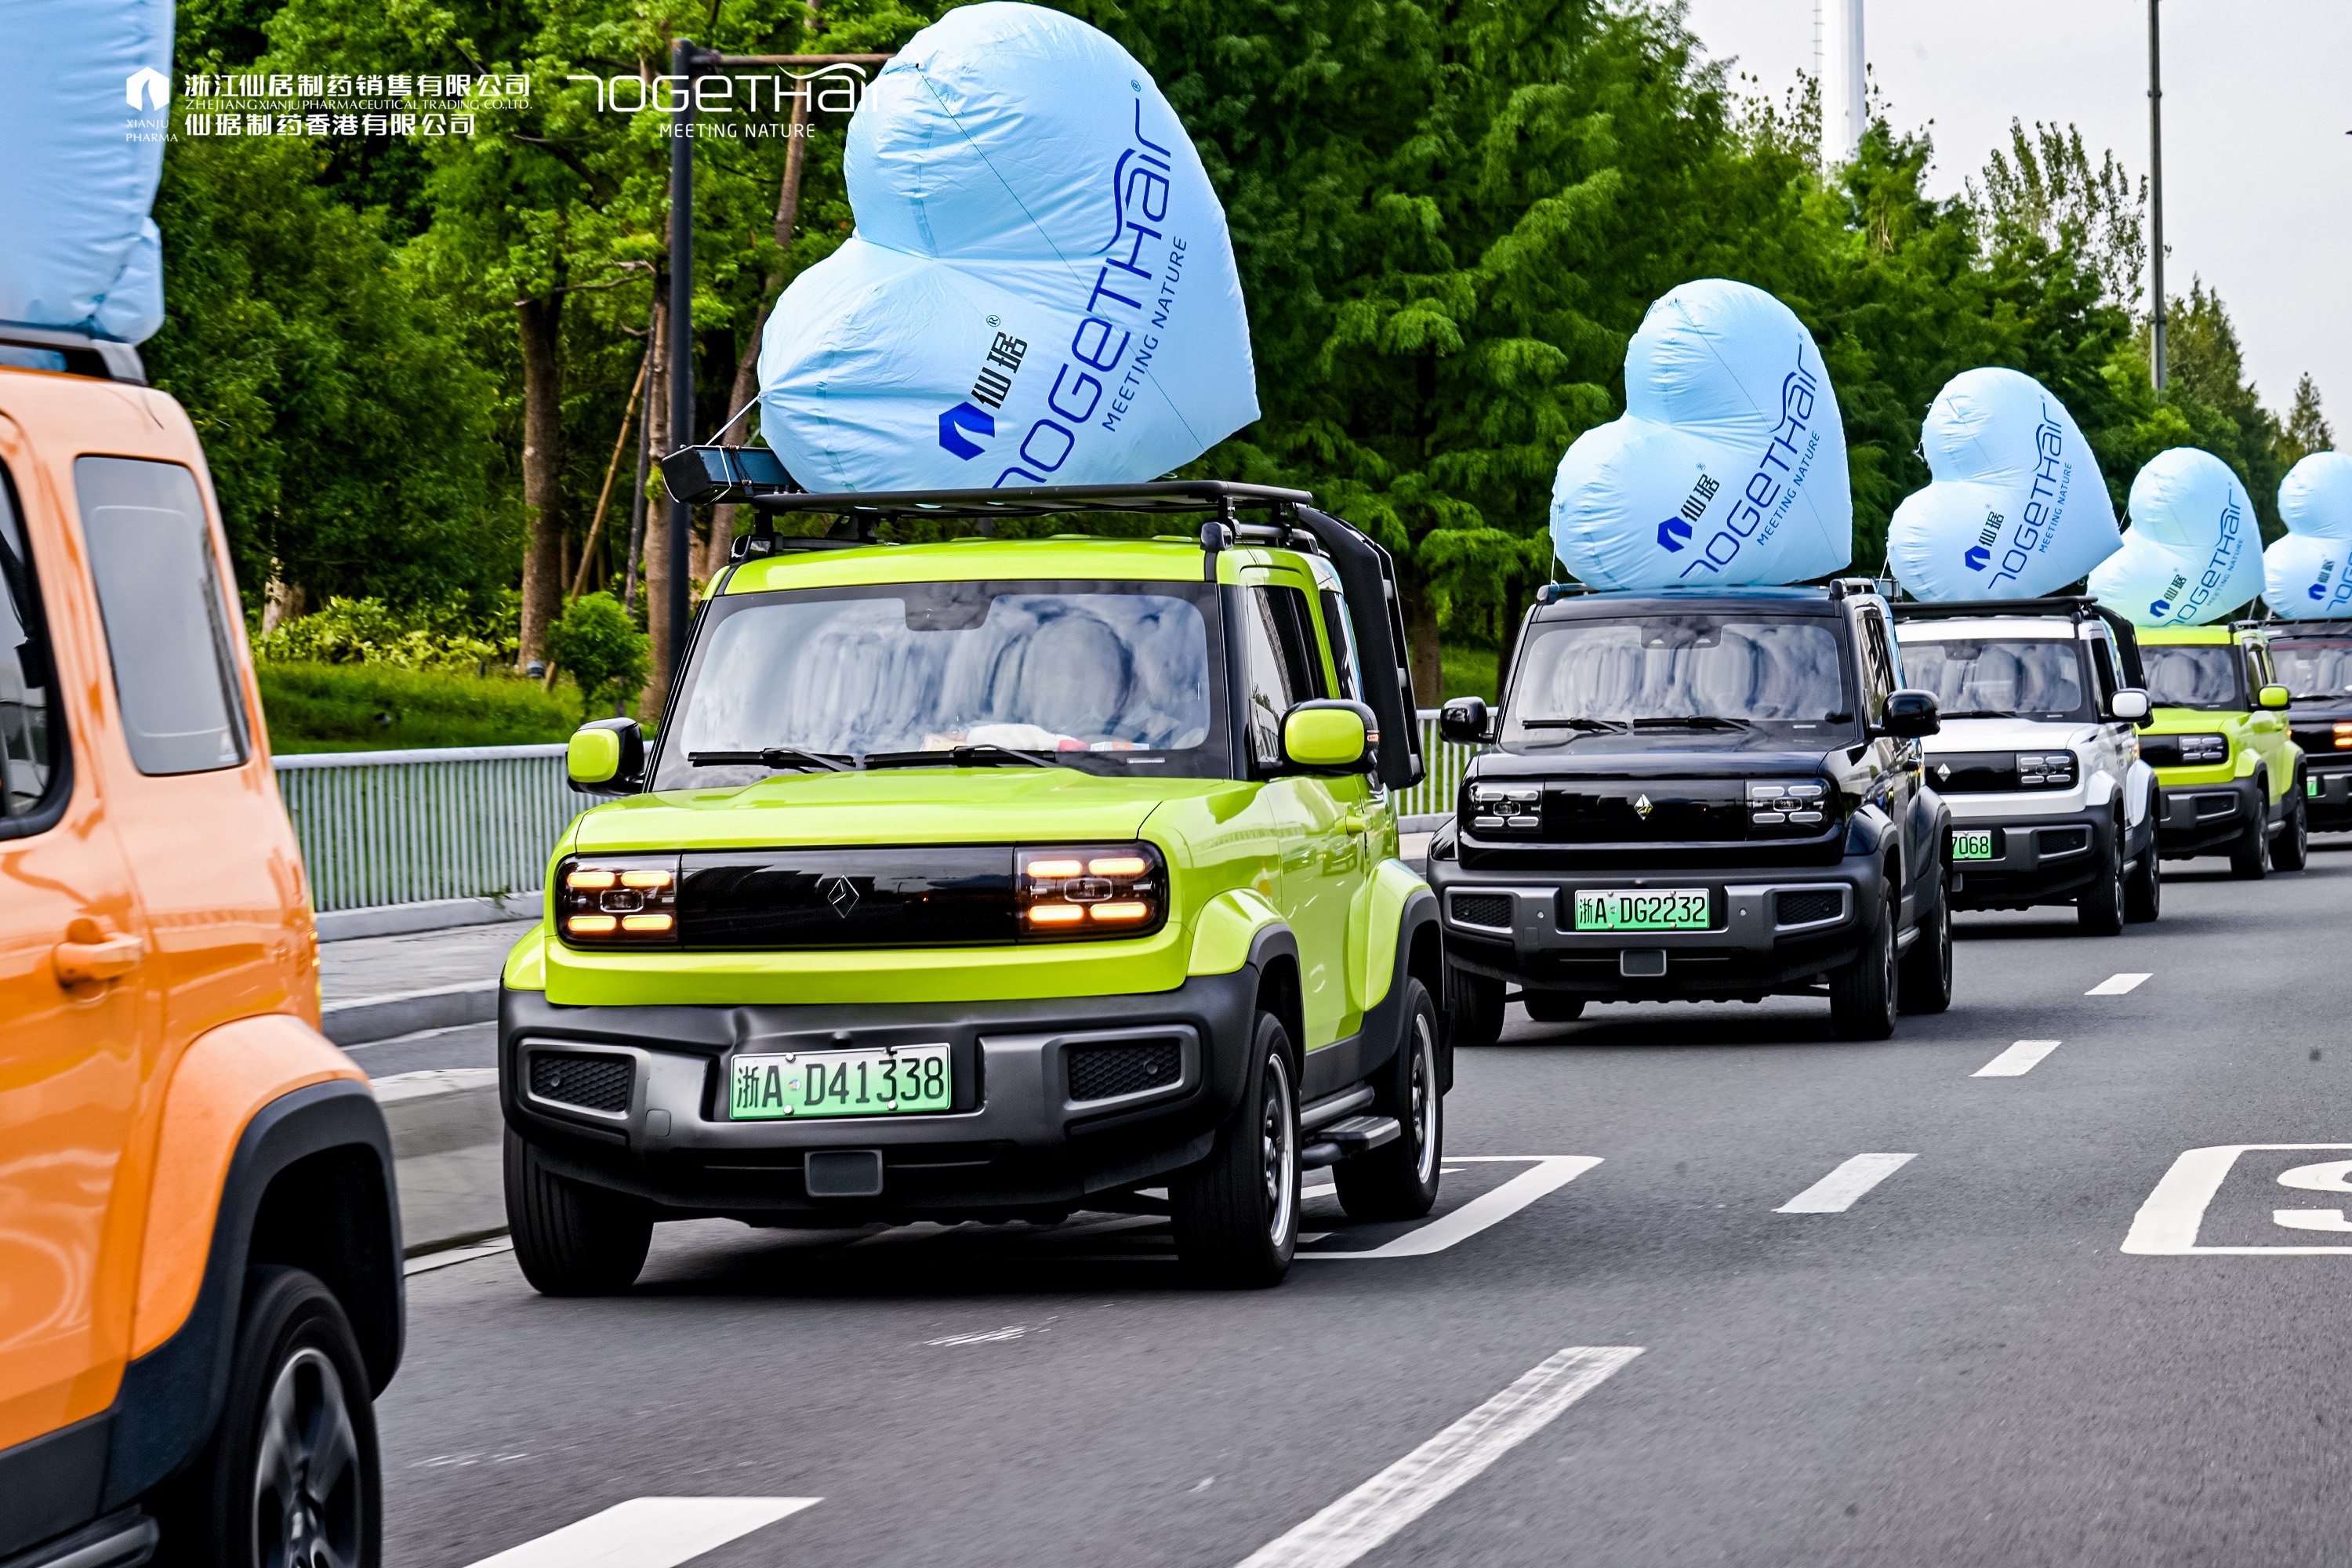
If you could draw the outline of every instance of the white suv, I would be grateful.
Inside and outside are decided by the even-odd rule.
[[[2149,711],[2131,625],[2084,596],[1967,604],[1898,604],[1895,608],[1906,683],[1936,692],[1941,704],[1942,730],[1926,742],[1926,779],[1950,806],[1949,897],[1955,910],[2021,909],[2038,904],[2073,904],[2086,933],[2117,935],[2126,921],[2154,921],[2160,910],[2153,768],[2139,759],[2136,726]]]

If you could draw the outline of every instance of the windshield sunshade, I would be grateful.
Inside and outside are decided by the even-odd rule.
[[[1536,626],[1522,651],[1507,711],[1504,745],[1557,745],[1622,726],[1703,732],[1740,728],[1726,721],[1814,725],[1849,718],[1839,645],[1832,625],[1817,618],[1754,618],[1691,615],[1642,618],[1579,620]]]
[[[1905,639],[1903,646],[1905,671],[1911,685],[1936,692],[1943,719],[2012,715],[2051,719],[2089,717],[2080,646],[2070,639]]]
[[[2277,679],[2288,687],[2294,700],[2352,706],[2352,641],[2323,642],[2298,640],[2273,642],[2270,650]]]
[[[2242,686],[2242,662],[2236,647],[2226,645],[2171,646],[2143,643],[2141,652],[2150,700],[2153,705],[2239,710],[2248,706]]]

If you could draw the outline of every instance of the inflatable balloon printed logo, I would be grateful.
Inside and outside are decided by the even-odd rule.
[[[834,255],[793,280],[771,315],[761,353],[762,433],[808,489],[967,489],[1148,479],[1184,464],[1258,415],[1246,320],[1225,218],[1189,136],[1148,73],[1112,39],[1081,21],[1036,5],[995,0],[958,8],[918,34],[877,78],[847,129],[845,171],[856,231]]]
[[[1785,304],[1752,286],[1717,279],[1683,284],[1653,304],[1626,351],[1626,415],[1579,436],[1559,463],[1550,508],[1555,552],[1580,581],[1601,589],[1792,583],[1838,570],[1852,558],[1852,506],[1844,437],[1833,391],[1811,335]]]
[[[2266,549],[2263,563],[2265,601],[2274,615],[2290,619],[2352,616],[2352,454],[2328,451],[2308,454],[2292,468],[2280,486],[2278,507],[2288,531]]]
[[[2197,447],[2174,447],[2157,455],[2135,477],[2126,503],[2132,525],[2123,533],[2121,550],[2089,573],[2088,591],[2140,626],[2205,625],[2248,603],[2263,590],[2259,532],[2249,496],[2233,471],[2219,458]]]
[[[2069,411],[2033,378],[2013,370],[1988,366],[1965,372],[1946,384],[1927,414],[1921,444],[1934,480],[1899,504],[1889,524],[1888,549],[1894,574],[1915,597],[1931,603],[2040,596],[2074,581],[2120,548],[2120,531],[2095,458]]]

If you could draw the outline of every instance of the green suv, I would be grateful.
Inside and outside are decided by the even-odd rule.
[[[1169,1215],[1182,1259],[1217,1283],[1270,1285],[1286,1271],[1297,1238],[1302,1169],[1328,1165],[1351,1217],[1400,1221],[1429,1213],[1438,1187],[1448,1057],[1437,1020],[1443,965],[1434,899],[1400,858],[1393,795],[1423,772],[1391,563],[1379,547],[1298,492],[1203,481],[1111,488],[824,496],[741,490],[761,516],[698,614],[656,742],[623,719],[589,725],[569,748],[574,787],[615,797],[576,817],[551,858],[545,918],[505,967],[499,1041],[509,1216],[520,1267],[545,1293],[617,1290],[635,1279],[655,1220],[721,1215],[760,1226],[841,1226],[877,1221],[1056,1221],[1080,1208]],[[987,536],[1005,516],[1168,511],[1198,531],[1155,538]],[[874,542],[877,523],[977,517],[984,536],[909,546]],[[776,512],[832,514],[832,538],[781,539],[769,526]]]
[[[2300,871],[2305,864],[2308,833],[2303,755],[2285,721],[2290,692],[2274,679],[2266,636],[2258,626],[2239,623],[2227,626],[2142,628],[2137,636],[2152,712],[2138,739],[2140,756],[2154,767],[2159,791],[2158,848],[2166,860],[2225,853],[2239,878],[2261,879],[2273,868]]]

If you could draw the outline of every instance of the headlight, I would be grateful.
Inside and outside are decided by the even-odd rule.
[[[2186,734],[2178,738],[2183,765],[2216,765],[2225,763],[2231,759],[2227,737],[2221,734]]]
[[[1827,784],[1818,781],[1768,782],[1751,780],[1745,788],[1750,826],[1785,832],[1808,832],[1817,829],[1826,821]]]
[[[1499,784],[1475,783],[1467,787],[1470,807],[1470,827],[1476,832],[1536,832],[1541,829],[1541,786],[1538,784]]]
[[[1022,940],[1130,937],[1159,930],[1167,917],[1167,880],[1163,858],[1156,847],[1145,842],[1117,845],[1024,847],[1016,851],[1018,927]]]
[[[2333,724],[2332,729],[2333,748],[2339,750],[2352,749],[2352,723],[2339,721]]]
[[[674,854],[569,857],[558,867],[556,901],[558,931],[564,942],[583,947],[676,945],[678,940],[677,906],[680,858]]]
[[[2071,752],[2018,752],[2015,762],[2019,787],[2022,789],[2071,789],[2077,783],[2076,759]]]

